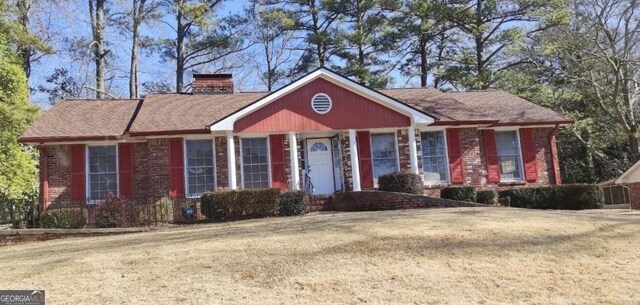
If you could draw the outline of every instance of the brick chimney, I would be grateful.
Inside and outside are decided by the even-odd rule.
[[[232,74],[193,74],[192,92],[195,94],[232,94],[234,90],[234,86],[232,78]]]

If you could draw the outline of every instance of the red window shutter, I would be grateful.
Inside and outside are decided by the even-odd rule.
[[[118,146],[118,170],[119,196],[131,199],[133,198],[133,145],[130,143],[119,143]]]
[[[182,197],[185,195],[184,176],[184,152],[183,141],[181,138],[169,139],[170,153],[169,152],[170,161],[169,159],[170,173],[170,187],[169,196],[174,198],[177,197]]]
[[[70,181],[71,188],[70,197],[71,201],[78,202],[83,202],[86,198],[86,174],[85,170],[86,166],[85,155],[85,144],[74,144],[70,146]]]
[[[524,128],[520,130],[520,139],[522,154],[524,165],[525,179],[529,182],[535,182],[538,177],[536,165],[536,151],[532,128]]]
[[[361,187],[363,189],[374,189],[373,169],[371,151],[371,144],[370,133],[367,131],[358,131],[357,136],[358,154],[360,171]]]
[[[446,131],[448,150],[450,177],[452,184],[460,184],[464,183],[464,174],[461,145],[459,133],[459,129],[447,129]]]
[[[483,130],[483,135],[485,147],[486,161],[487,165],[488,183],[500,183],[500,177],[499,162],[498,158],[496,139],[494,130]]]
[[[287,184],[285,168],[284,135],[270,135],[269,140],[271,164],[271,169],[272,187],[275,187],[284,190],[287,188]]]

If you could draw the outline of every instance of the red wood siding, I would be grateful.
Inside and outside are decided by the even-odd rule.
[[[287,186],[286,179],[285,162],[284,139],[284,135],[270,135],[269,138],[271,165],[272,187],[276,187],[282,190],[286,190]]]
[[[370,133],[367,131],[358,131],[357,136],[358,154],[360,174],[361,184],[361,189],[373,189],[374,187],[373,169],[371,151],[371,144]]]
[[[86,176],[85,169],[86,165],[85,156],[85,145],[81,144],[70,145],[70,179],[71,195],[70,197],[72,201],[84,201],[86,198]]]
[[[464,183],[464,172],[462,154],[460,138],[459,129],[447,129],[446,131],[448,150],[449,165],[451,184],[459,184]]]
[[[498,159],[496,139],[494,130],[483,130],[483,135],[485,147],[486,161],[487,167],[488,183],[499,183],[500,181],[499,159]]]
[[[395,127],[405,127],[410,126],[410,118],[391,109],[372,101],[323,79],[317,79],[311,82],[271,103],[240,119],[234,124],[234,132],[278,132],[301,131],[317,131],[347,129]],[[311,107],[311,98],[318,93],[326,93],[332,100],[332,108],[326,115],[317,114]]]
[[[118,170],[119,196],[131,199],[133,196],[133,152],[133,148],[131,143],[118,143]]]
[[[533,134],[533,129],[529,128],[521,128],[520,131],[520,141],[524,166],[525,177],[526,181],[531,182],[537,181],[538,176],[537,172],[536,161],[536,149]]]
[[[170,197],[182,197],[185,195],[184,174],[184,152],[183,141],[180,137],[176,139],[171,139],[169,142],[169,149],[170,185],[170,189],[169,193]]]

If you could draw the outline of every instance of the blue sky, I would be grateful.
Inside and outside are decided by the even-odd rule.
[[[33,65],[30,80],[30,87],[35,88],[46,83],[45,79],[57,68],[65,68],[71,71],[76,80],[90,87],[94,87],[93,61],[91,54],[82,54],[88,52],[88,46],[81,45],[76,49],[69,48],[69,43],[65,41],[76,38],[89,38],[91,34],[87,4],[83,1],[78,1],[74,4],[65,2],[49,9],[47,13],[39,22],[49,24],[49,32],[53,38],[51,43],[57,50],[56,54],[44,57]],[[124,98],[128,97],[128,79],[130,43],[126,32],[112,27],[107,30],[107,39],[112,56],[109,61],[111,66],[108,83],[110,91],[114,96]],[[241,55],[231,59],[248,62],[243,68],[233,71],[237,89],[244,91],[265,91],[265,86],[257,79],[256,65],[262,56],[256,47]],[[161,80],[175,84],[175,62],[162,62],[158,55],[149,56],[144,52],[140,52],[140,70],[139,75],[140,83]],[[170,16],[166,16],[162,21],[143,26],[141,35],[147,36],[171,38],[175,35],[167,24],[174,24],[175,20]],[[227,1],[218,12],[219,17],[240,12],[249,4],[247,0]],[[47,96],[34,90],[31,101],[45,108],[49,108]],[[113,7],[112,12],[124,9],[130,1],[114,1],[118,7]],[[197,72],[208,72],[215,69],[215,65],[202,66]],[[402,79],[398,73],[394,72],[391,76],[397,80]],[[185,74],[185,83],[190,82],[190,77]],[[404,85],[404,81],[395,85]],[[83,56],[73,56],[79,53]]]

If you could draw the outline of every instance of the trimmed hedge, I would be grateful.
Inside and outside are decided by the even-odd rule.
[[[604,194],[602,188],[597,185],[586,185],[565,185],[530,188],[522,188],[500,191],[498,197],[501,204],[506,206],[539,209],[560,209],[569,210],[596,209],[604,207]]]
[[[83,228],[86,224],[86,218],[82,209],[76,208],[60,208],[62,209],[49,210],[43,213],[40,218],[40,221],[44,229],[45,228],[72,229],[78,229]]]
[[[304,214],[308,211],[308,207],[310,203],[310,200],[307,194],[303,191],[286,191],[288,192],[281,193],[278,199],[278,203],[279,207],[277,215],[280,216],[289,216],[300,215]]]
[[[495,202],[495,192],[491,190],[484,190],[482,191],[477,191],[475,202],[477,203],[489,205],[493,205]]]
[[[201,198],[201,212],[210,219],[216,221],[224,221],[265,217],[276,216],[279,210],[279,206],[278,202],[280,191],[278,188],[269,188],[267,189],[244,190],[206,193]]]
[[[397,172],[383,175],[378,178],[379,191],[395,192],[422,195],[423,193],[423,182],[420,176],[416,174],[412,173],[406,173]]]
[[[440,190],[440,197],[444,199],[448,199],[462,201],[471,202],[475,202],[476,200],[477,191],[475,187],[447,187]]]

